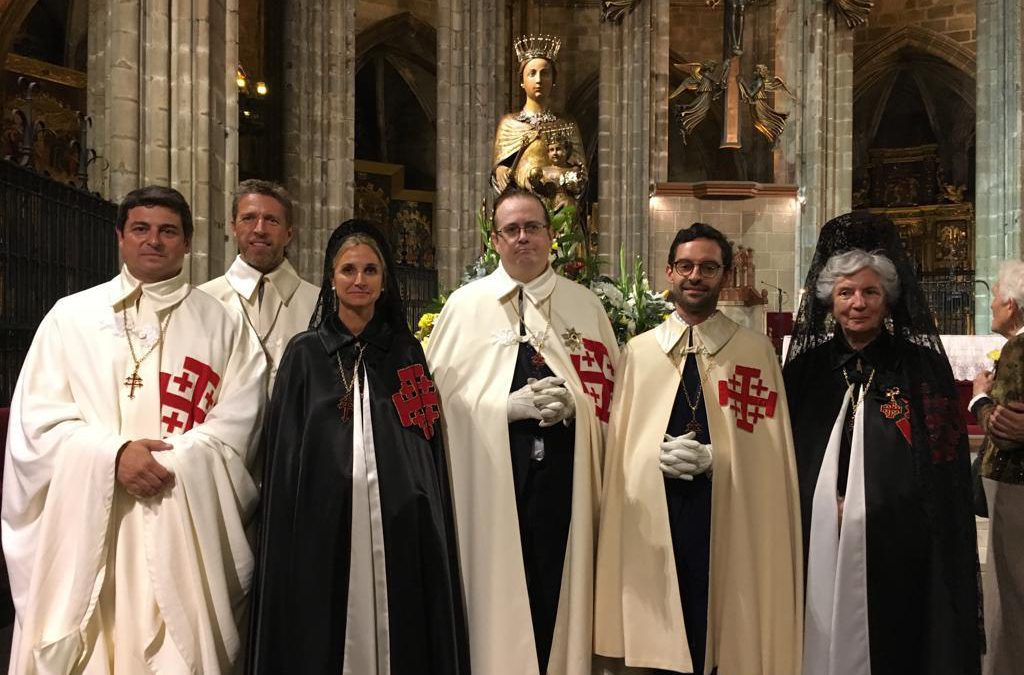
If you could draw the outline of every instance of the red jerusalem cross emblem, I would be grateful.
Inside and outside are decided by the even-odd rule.
[[[603,422],[607,423],[609,419],[610,405],[614,383],[614,369],[608,354],[608,350],[602,342],[582,338],[583,354],[570,354],[572,363],[579,377],[584,390],[594,400],[596,416]]]
[[[215,393],[221,378],[210,366],[190,357],[185,357],[182,372],[176,375],[170,373],[160,372],[160,392],[162,430],[165,436],[183,433],[189,430],[197,423],[202,423],[215,401]]]
[[[406,427],[417,426],[421,429],[426,439],[430,440],[434,434],[434,424],[439,418],[438,396],[434,384],[425,374],[422,364],[414,364],[397,371],[401,386],[398,392],[392,395],[392,400],[398,413],[402,425]]]
[[[728,380],[719,380],[719,404],[724,406],[728,403],[730,408],[735,414],[737,427],[751,433],[756,423],[761,419],[774,417],[778,397],[776,392],[768,389],[763,382],[760,369],[737,365],[732,377]]]

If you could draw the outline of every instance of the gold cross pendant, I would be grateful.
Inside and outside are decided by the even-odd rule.
[[[136,368],[130,376],[126,377],[123,383],[125,386],[129,387],[129,399],[134,399],[135,389],[143,387],[143,380],[138,374],[138,369]]]
[[[342,419],[346,421],[351,418],[353,411],[353,398],[351,393],[347,393],[340,398],[336,406],[340,412]]]

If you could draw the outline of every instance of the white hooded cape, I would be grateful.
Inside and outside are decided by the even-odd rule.
[[[245,528],[259,495],[249,471],[265,397],[265,357],[251,332],[216,300],[188,286],[181,277],[143,286],[125,270],[112,281],[60,300],[41,321],[13,396],[3,487],[2,532],[16,614],[10,673],[111,673],[140,672],[139,668],[113,658],[129,652],[151,670],[211,675],[233,671],[242,644],[238,623],[244,615],[253,559]],[[153,456],[175,474],[174,485],[159,497],[142,501],[129,496],[115,480],[115,456],[126,441],[162,438],[174,447]],[[161,321],[170,313],[163,342],[140,366],[142,385],[131,399],[123,381],[133,371],[121,308],[125,306],[138,357],[159,339]],[[128,585],[111,592],[110,580]],[[143,611],[123,612],[129,602]]]
[[[495,272],[452,293],[435,324],[426,354],[440,394],[450,463],[473,671],[490,675],[538,675],[538,668],[524,568],[510,457],[510,445],[506,407],[518,353],[517,283],[500,267]],[[606,314],[597,297],[585,287],[554,274],[550,269],[525,287],[525,323],[532,331],[550,324],[541,353],[556,376],[564,378],[575,399],[576,417],[571,520],[549,667],[548,675],[589,675],[592,661],[593,568],[605,425],[609,414],[618,346]]]

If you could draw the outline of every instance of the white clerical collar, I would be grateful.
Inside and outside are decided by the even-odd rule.
[[[115,284],[110,300],[113,307],[126,303],[132,303],[137,300],[140,294],[145,296],[152,305],[153,312],[157,312],[180,303],[189,293],[190,287],[186,281],[184,268],[175,276],[165,280],[151,283],[144,283],[133,276],[124,264],[119,277],[120,284]]]
[[[524,283],[511,278],[500,262],[498,268],[493,272],[499,298],[503,299],[522,287],[525,294],[534,305],[538,305],[550,296],[557,282],[557,276],[549,264],[544,271],[530,282]]]
[[[694,338],[694,347],[702,347],[710,354],[716,354],[729,340],[739,327],[721,312],[716,310],[707,320],[695,325],[690,325],[674,310],[669,317],[655,329],[657,341],[662,350],[667,354],[692,330]]]
[[[247,263],[238,255],[225,273],[225,277],[232,289],[238,294],[250,302],[254,301],[257,293],[260,279],[264,277],[270,283],[286,305],[300,285],[300,280],[294,268],[286,258],[273,270],[265,275],[261,272]]]

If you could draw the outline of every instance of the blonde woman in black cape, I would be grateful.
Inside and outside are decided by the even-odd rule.
[[[309,330],[296,336],[285,351],[268,411],[262,443],[266,460],[257,573],[254,588],[248,671],[254,674],[450,675],[469,672],[445,451],[440,434],[437,399],[421,347],[407,328],[389,246],[370,223],[348,220],[333,233],[327,248],[321,294]]]

